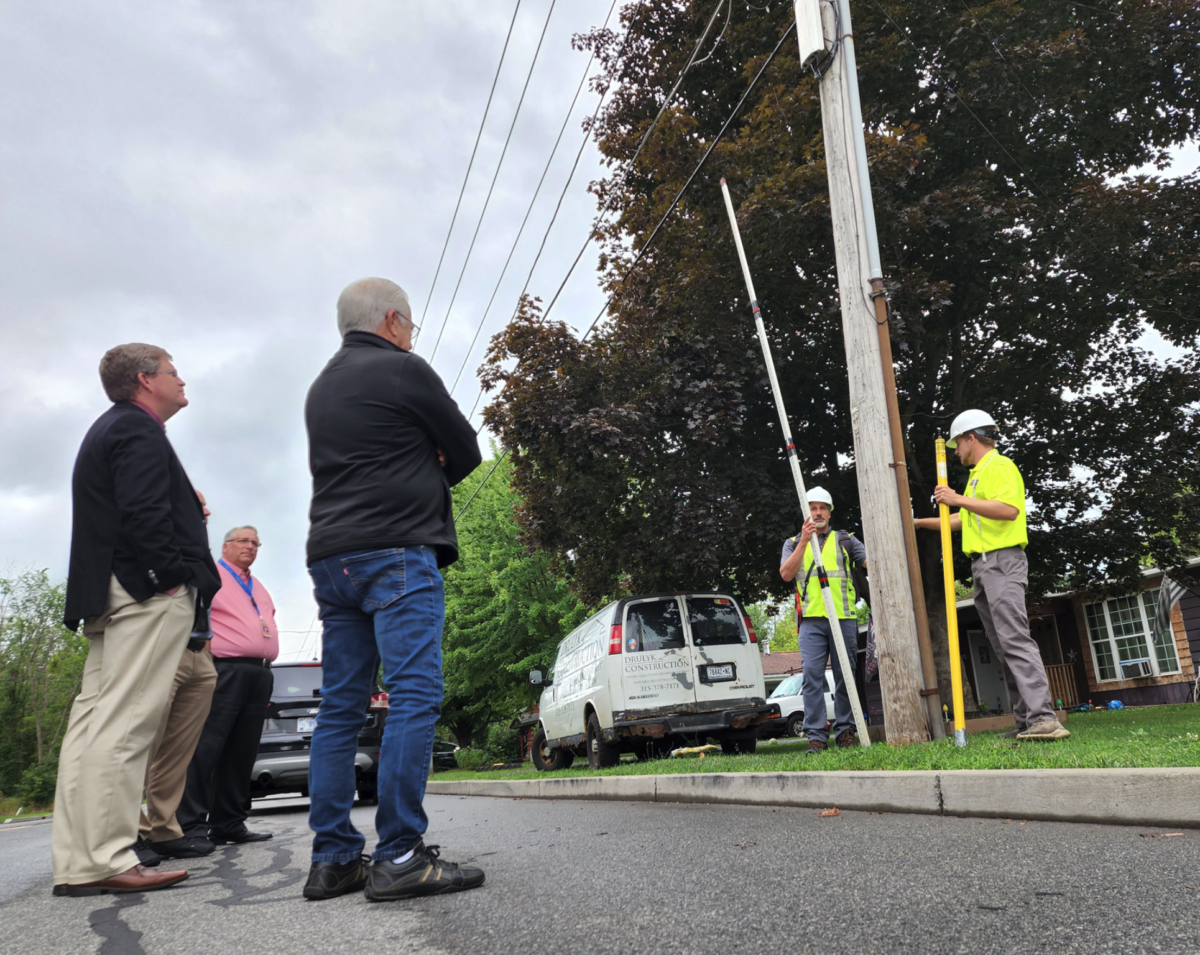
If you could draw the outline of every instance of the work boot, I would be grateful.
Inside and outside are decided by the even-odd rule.
[[[837,736],[835,741],[837,748],[849,748],[855,746],[857,741],[854,733],[851,729],[847,729]]]
[[[368,901],[382,901],[468,890],[483,884],[485,877],[483,870],[440,860],[438,845],[426,846],[419,840],[409,859],[402,863],[390,861],[376,861],[371,864],[364,894]]]
[[[826,750],[827,744],[824,742],[816,740],[810,740],[805,755],[807,757],[816,756]]]
[[[311,900],[323,900],[358,891],[363,888],[367,880],[369,857],[363,856],[345,863],[323,862],[313,862],[303,891],[304,898]]]
[[[1052,718],[1039,721],[1017,734],[1016,738],[1022,740],[1056,740],[1068,738],[1071,734],[1057,719]]]

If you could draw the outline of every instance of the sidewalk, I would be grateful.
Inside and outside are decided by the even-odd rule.
[[[794,773],[675,773],[662,775],[429,781],[427,790],[430,794],[549,799],[570,799],[747,804],[1021,819],[1200,829],[1200,768],[1146,768],[1142,769],[1076,769],[798,772]]]

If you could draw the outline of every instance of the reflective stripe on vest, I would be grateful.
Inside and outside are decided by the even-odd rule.
[[[846,549],[838,545],[837,532],[831,530],[821,550],[822,562],[826,572],[836,612],[840,601],[839,619],[850,619],[856,616],[855,608],[857,597],[849,571],[848,556]],[[811,544],[804,549],[803,565],[805,571],[803,582],[797,581],[797,593],[803,595],[804,604],[803,617],[827,617],[819,579],[814,572]]]

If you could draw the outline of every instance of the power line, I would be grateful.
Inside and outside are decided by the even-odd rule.
[[[651,233],[601,309],[583,336],[581,342],[588,338],[622,286],[637,266],[666,221],[675,209],[683,195],[694,180],[714,149],[738,114],[741,108],[783,45],[795,28],[794,18],[753,79],[716,136],[669,207]],[[459,519],[500,464],[508,456],[508,449],[505,449],[455,518]],[[548,307],[542,318],[550,312]]]
[[[469,361],[470,355],[477,341],[519,243],[556,154],[590,70],[595,58],[594,49],[582,74],[534,193],[484,311],[449,392],[453,394]],[[614,0],[602,27],[606,27],[618,1]],[[585,132],[585,144],[588,137]]]
[[[634,153],[626,163],[627,168],[632,168],[661,118],[672,101],[686,72],[694,65],[697,56],[725,0],[719,0],[709,18],[704,31],[694,47],[691,55],[640,141]],[[524,297],[541,256],[583,152],[589,140],[589,135],[586,131],[573,164],[532,264],[513,312],[515,318],[520,301]],[[551,308],[562,292],[587,248],[595,238],[595,231],[590,231],[551,301]],[[588,128],[593,129],[609,87],[605,87],[597,104]],[[632,26],[624,39],[613,62],[619,62],[632,36]],[[480,386],[468,417],[468,421],[473,415],[484,392]],[[612,199],[599,210],[597,218],[601,219],[610,211]],[[645,0],[640,0],[630,19],[631,25]]]
[[[428,361],[432,365],[468,265],[500,172],[530,83],[557,0],[551,0],[551,4],[512,119],[499,160],[474,232],[448,308]]]
[[[424,320],[434,293],[440,272],[477,152],[506,54],[520,6],[521,0],[517,1],[502,52],[491,87],[476,139],[444,243],[435,272],[434,278],[423,309],[420,324],[424,325]]]

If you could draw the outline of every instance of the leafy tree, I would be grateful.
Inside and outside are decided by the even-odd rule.
[[[1180,480],[1199,471],[1197,321],[1187,295],[1200,269],[1200,176],[1160,179],[1122,176],[1130,167],[1165,162],[1168,148],[1200,133],[1200,10],[1192,0],[994,1],[982,6],[872,0],[856,4],[854,29],[881,252],[892,307],[891,326],[913,501],[919,515],[932,514],[933,442],[958,410],[976,405],[993,411],[1031,497],[1031,591],[1133,581],[1144,555],[1170,569],[1200,550],[1200,496]],[[493,340],[484,382],[498,391],[486,419],[511,453],[525,537],[566,568],[585,602],[623,585],[638,591],[723,586],[750,600],[786,592],[776,573],[779,542],[800,524],[718,185],[721,175],[730,180],[807,479],[831,489],[842,524],[857,524],[858,500],[817,85],[787,43],[641,263],[622,286],[618,280],[701,157],[792,16],[790,4],[735,8],[731,23],[709,57],[690,70],[635,164],[628,163],[702,32],[708,3],[650,0],[624,8],[630,49],[618,62],[615,36],[599,30],[578,40],[596,51],[615,89],[592,131],[612,173],[592,187],[601,205],[602,281],[618,293],[606,321],[583,343],[560,316],[544,317],[536,300],[524,300],[514,323]],[[921,561],[944,694],[949,684],[938,536],[921,533]],[[1180,360],[1160,360],[1133,343],[1149,326],[1186,353]],[[951,482],[961,487],[966,473],[954,465]]]
[[[0,790],[11,792],[21,788],[21,780],[36,768],[47,768],[38,778],[52,774],[74,696],[78,693],[88,647],[86,638],[65,628],[61,623],[64,611],[65,585],[52,585],[45,570],[27,572],[0,581]]]
[[[511,464],[504,460],[477,495],[457,526],[460,548],[460,559],[445,571],[446,619],[443,641],[445,692],[441,720],[462,747],[488,745],[488,723],[506,722],[535,702],[536,692],[528,683],[529,670],[548,667],[559,640],[585,618],[584,608],[563,579],[551,572],[549,554],[530,554],[522,543],[516,515],[520,500],[510,486]],[[484,461],[476,472],[453,490],[456,514],[479,486],[495,461]]]

